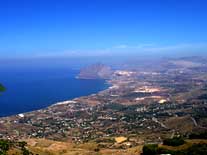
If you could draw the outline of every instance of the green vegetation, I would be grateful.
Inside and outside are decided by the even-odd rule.
[[[207,112],[206,111],[207,109],[202,107],[197,107],[199,108],[195,108],[193,111],[193,117],[198,120],[202,118],[206,118],[207,116]]]
[[[143,150],[143,151],[142,155],[156,155],[163,154],[180,155],[206,155],[207,153],[207,144],[201,141],[198,143],[187,142],[183,145],[179,146],[159,145],[152,144],[146,145],[144,145]],[[167,144],[177,144],[183,141],[180,137],[180,139],[176,138],[172,138],[174,139],[169,139],[167,140]]]
[[[206,155],[207,153],[207,144],[194,144],[193,146],[188,149],[186,155]]]
[[[173,146],[179,146],[184,144],[186,142],[180,137],[176,137],[169,139],[165,139],[163,142],[164,145]]]
[[[145,145],[143,148],[143,155],[156,155],[158,151],[158,145],[156,144],[147,144],[149,145]]]
[[[5,87],[0,83],[0,92],[1,92],[5,91]]]
[[[145,145],[143,148],[143,155],[154,155],[163,154],[180,155],[206,155],[207,153],[207,144],[203,144],[199,143],[201,144],[194,144],[188,148],[187,149],[179,150],[170,150],[160,147],[157,146],[159,145]]]
[[[27,143],[25,142],[17,142],[6,140],[0,140],[0,155],[7,155],[9,150],[13,150],[12,149],[17,151],[21,153],[17,153],[16,151],[16,154],[27,155],[33,154],[26,148]]]
[[[9,149],[10,145],[9,141],[5,140],[0,140],[0,155],[6,155],[6,153]]]
[[[199,133],[193,133],[189,135],[189,138],[192,139],[207,139],[207,131]]]

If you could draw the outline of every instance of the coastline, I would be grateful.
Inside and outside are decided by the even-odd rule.
[[[10,115],[6,116],[0,116],[0,119],[8,118],[13,117],[18,117],[22,118],[26,115],[31,113],[35,113],[36,112],[41,111],[48,108],[60,105],[73,104],[78,102],[74,100],[77,100],[84,97],[90,97],[92,95],[96,95],[100,93],[108,90],[113,85],[108,81],[110,80],[102,79],[89,79],[77,78],[77,76],[75,76],[74,79],[81,80],[91,80],[89,81],[98,80],[103,80],[104,84],[104,88],[101,90],[97,91],[97,92],[86,95],[83,95],[76,97],[66,100],[62,100],[62,101],[55,102],[47,106],[42,108],[29,111],[15,114]]]

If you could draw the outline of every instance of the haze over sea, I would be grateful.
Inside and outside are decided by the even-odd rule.
[[[0,100],[0,116],[7,116],[25,112],[27,112],[43,108],[60,101],[69,100],[78,97],[92,94],[107,88],[107,83],[103,80],[86,80],[76,79],[75,76],[79,73],[79,69],[72,69],[68,67],[51,68],[27,67],[22,68],[20,67],[14,68],[16,67],[0,67],[0,81],[6,86],[7,90],[1,95]]]

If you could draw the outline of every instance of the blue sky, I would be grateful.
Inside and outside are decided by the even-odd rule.
[[[0,58],[17,57],[52,57],[91,56],[114,55],[148,53],[171,53],[175,52],[194,53],[207,53],[207,0],[0,0]]]

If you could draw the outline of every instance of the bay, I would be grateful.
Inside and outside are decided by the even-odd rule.
[[[97,93],[99,91],[106,89],[108,86],[104,80],[86,80],[76,79],[75,76],[80,72],[77,70],[66,68],[14,68],[16,69],[10,68],[4,68],[6,69],[0,68],[0,82],[6,87],[7,91],[0,95],[0,117],[18,114],[19,113],[27,112],[47,107],[57,102],[68,100],[78,97],[83,96],[89,95],[93,93]]]

